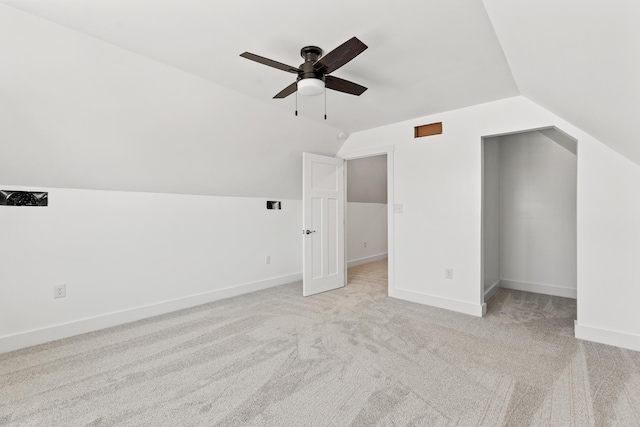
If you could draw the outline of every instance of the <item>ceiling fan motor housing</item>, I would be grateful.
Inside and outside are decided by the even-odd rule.
[[[322,49],[316,46],[307,46],[301,49],[301,55],[305,62],[300,65],[297,81],[297,91],[304,96],[314,96],[323,93],[325,89],[325,80],[323,71],[314,69],[314,65],[322,55]]]
[[[305,62],[309,61],[316,62],[323,54],[323,53],[322,49],[316,46],[306,46],[302,48],[300,53],[301,57],[305,60]]]
[[[322,49],[316,46],[307,46],[302,48],[300,53],[305,62],[299,66],[300,73],[299,71],[298,76],[298,81],[309,78],[313,78],[318,79],[324,81],[324,73],[320,70],[315,70],[313,66],[320,58],[323,53]]]

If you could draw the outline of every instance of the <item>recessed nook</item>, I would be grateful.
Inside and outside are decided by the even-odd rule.
[[[577,140],[555,127],[545,128],[482,138],[482,296],[484,304],[503,288],[577,299],[577,213],[576,202],[577,180]]]

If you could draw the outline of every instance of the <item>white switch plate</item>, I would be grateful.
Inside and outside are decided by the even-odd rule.
[[[271,262],[271,256],[269,255],[268,254],[265,258],[265,264],[270,264]]]
[[[403,205],[401,204],[395,204],[394,207],[394,213],[403,213]]]

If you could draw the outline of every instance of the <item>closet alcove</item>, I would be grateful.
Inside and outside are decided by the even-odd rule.
[[[486,303],[502,288],[573,298],[577,298],[577,222],[576,205],[577,183],[577,140],[555,127],[482,138],[482,294]]]

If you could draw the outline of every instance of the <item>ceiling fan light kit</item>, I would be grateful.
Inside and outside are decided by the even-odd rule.
[[[305,62],[298,67],[294,67],[247,52],[243,52],[240,56],[253,61],[297,75],[297,80],[274,96],[275,99],[282,99],[296,92],[305,96],[313,96],[325,93],[325,89],[330,89],[358,96],[368,89],[356,83],[328,75],[344,65],[366,50],[367,46],[358,39],[354,37],[323,56],[323,50],[316,46],[307,46],[302,48],[300,53]]]
[[[307,96],[314,96],[322,94],[325,90],[325,82],[317,78],[306,78],[298,81],[297,84],[297,90],[300,95]]]

